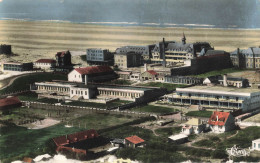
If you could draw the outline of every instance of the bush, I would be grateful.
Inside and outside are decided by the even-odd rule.
[[[217,149],[213,151],[212,151],[210,155],[211,155],[212,158],[219,159],[223,159],[228,157],[228,155],[227,155],[225,150],[221,149]]]

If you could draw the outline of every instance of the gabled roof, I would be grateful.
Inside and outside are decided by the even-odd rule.
[[[87,130],[80,132],[75,133],[68,135],[61,136],[59,137],[53,138],[53,140],[57,146],[60,146],[76,142],[84,140],[91,138],[93,138],[98,137],[98,136],[97,132],[93,129],[89,130]]]
[[[208,124],[213,125],[215,125],[224,126],[227,120],[230,115],[230,113],[226,112],[224,112],[214,111],[210,118],[209,119]]]
[[[51,59],[40,59],[35,62],[37,63],[56,63],[56,61]]]
[[[78,68],[73,69],[82,75],[94,74],[99,73],[110,72],[114,71],[108,66],[91,66],[93,67]]]
[[[146,71],[152,75],[158,75],[158,73],[156,71],[152,70],[150,70]]]
[[[4,107],[12,105],[21,104],[21,101],[17,98],[19,97],[7,97],[9,98],[0,99],[0,107]]]
[[[144,140],[139,137],[135,135],[130,137],[125,138],[125,139],[134,144],[138,144],[144,142]]]
[[[68,51],[63,51],[61,52],[57,52],[56,56],[60,57],[64,57],[66,55],[70,55],[70,52]]]

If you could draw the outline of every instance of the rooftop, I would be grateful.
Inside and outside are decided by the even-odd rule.
[[[169,137],[168,138],[175,141],[176,140],[187,138],[188,136],[184,134],[179,134],[177,135],[173,135]]]
[[[203,92],[207,92],[218,93],[222,92],[229,93],[251,93],[260,92],[260,90],[259,89],[247,88],[240,88],[232,87],[216,86],[192,86],[194,87],[182,88],[178,88],[175,90],[180,91],[190,91]]]
[[[217,125],[221,126],[225,125],[225,124],[227,120],[230,115],[230,113],[226,112],[224,112],[214,111],[210,118],[209,119],[208,123],[211,125]]]
[[[40,59],[35,62],[39,63],[56,63],[56,61],[51,59]]]
[[[19,97],[6,97],[8,98],[0,99],[0,107],[4,107],[12,105],[21,104],[21,101],[17,98]]]
[[[114,71],[108,66],[89,66],[91,67],[77,68],[73,69],[82,75],[94,74],[99,73],[109,72]]]
[[[139,137],[135,135],[130,137],[124,138],[134,144],[138,144],[144,142],[144,140]]]
[[[260,143],[260,138],[258,139],[251,141],[254,142]]]

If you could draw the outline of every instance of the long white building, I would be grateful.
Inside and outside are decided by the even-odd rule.
[[[203,107],[210,107],[228,109],[241,109],[244,111],[260,108],[260,89],[242,88],[229,87],[217,86],[192,86],[194,87],[182,88],[177,88],[175,93],[166,95],[168,101],[174,103],[178,104],[191,105],[199,105]]]

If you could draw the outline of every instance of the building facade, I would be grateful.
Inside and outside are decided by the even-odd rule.
[[[38,61],[34,62],[34,67],[37,68],[43,69],[46,70],[50,69],[51,67],[55,67],[56,63],[56,61],[51,59],[39,59],[41,60],[36,60]]]
[[[198,105],[204,107],[210,107],[228,109],[241,109],[244,111],[253,110],[258,108],[260,104],[260,91],[257,89],[245,88],[241,89],[233,87],[211,86],[192,86],[194,87],[184,88],[177,88],[175,93],[167,95],[166,96],[169,102],[186,105]]]
[[[230,53],[230,55],[233,65],[240,68],[258,69],[260,68],[260,47],[251,47],[247,49],[238,49]]]
[[[253,140],[252,143],[252,150],[255,150],[260,151],[260,137],[259,139]]]
[[[229,113],[228,112],[224,112],[214,111],[210,118],[209,119],[208,123],[212,132],[217,133],[222,133],[233,130],[235,127],[235,120],[233,116]]]
[[[57,52],[56,56],[55,54],[56,62],[56,66],[59,67],[66,67],[71,66],[72,62],[71,64],[71,55],[70,51],[64,51],[62,52]]]
[[[91,67],[77,68],[76,68],[69,73],[68,76],[68,81],[73,82],[83,82],[83,84],[86,80],[90,82],[97,82],[110,80],[115,79],[117,78],[117,74],[108,66],[89,66]]]
[[[126,68],[133,67],[137,67],[142,65],[142,56],[139,54],[133,52],[129,52],[127,53],[120,53],[114,54],[114,65],[116,65],[120,68]]]
[[[114,55],[111,53],[110,53],[108,49],[100,49],[90,48],[92,49],[87,49],[86,52],[86,59],[88,63],[98,65],[111,65],[112,67],[113,63],[113,59]]]
[[[19,63],[9,62],[7,63],[3,63],[2,66],[2,70],[5,71],[32,71],[33,69],[33,63],[29,62],[31,63]]]
[[[9,45],[1,44],[0,47],[0,54],[12,54],[12,50],[11,45]]]
[[[170,76],[168,75],[164,77],[164,82],[167,83],[182,84],[190,84],[188,85],[196,84],[194,85],[202,84],[203,80],[203,78],[199,78],[186,76]]]

